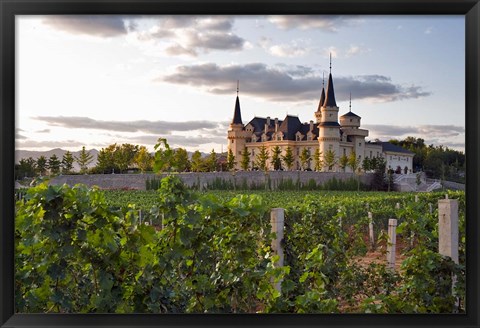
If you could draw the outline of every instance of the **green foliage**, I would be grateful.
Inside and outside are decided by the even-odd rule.
[[[275,146],[272,150],[271,165],[272,165],[274,170],[280,170],[282,169],[281,160],[281,150],[279,146]]]
[[[261,146],[260,150],[256,157],[256,161],[255,163],[260,171],[267,171],[268,166],[267,162],[269,158],[269,154],[268,151],[265,146]]]
[[[331,171],[335,165],[336,164],[335,153],[334,151],[329,149],[325,153],[324,159],[323,160],[323,164],[325,168],[329,171]]]
[[[48,161],[47,165],[50,171],[50,174],[55,175],[59,173],[60,173],[61,162],[55,154],[53,154],[48,160]]]
[[[71,174],[73,170],[73,166],[74,160],[72,153],[69,151],[65,151],[67,152],[63,155],[61,165],[62,174]]]
[[[285,155],[282,156],[282,159],[288,171],[292,169],[295,158],[294,159],[292,148],[288,146],[285,151]]]
[[[310,152],[308,148],[303,148],[299,158],[301,163],[302,169],[305,170],[310,169],[310,163],[312,159]]]
[[[85,146],[83,146],[78,157],[74,156],[74,158],[77,163],[80,167],[80,173],[83,174],[87,172],[88,165],[92,162],[93,158],[93,154],[92,156],[89,151],[86,151]]]
[[[154,172],[159,173],[167,171],[170,171],[172,163],[172,159],[174,154],[174,152],[170,147],[165,138],[159,138],[157,143],[154,147],[155,151],[154,160],[154,167],[153,165]]]
[[[105,192],[80,186],[52,186],[42,183],[18,194],[16,206],[15,239],[15,305],[18,312],[95,313],[317,313],[352,312],[383,313],[450,313],[465,310],[465,192],[448,192],[449,199],[459,199],[460,265],[438,254],[438,220],[436,211],[430,213],[428,204],[435,204],[445,193],[420,193],[416,203],[412,193],[310,192],[273,192],[259,191],[245,195],[234,192],[209,192],[201,195],[185,187],[177,176],[169,176],[161,180],[159,192]],[[398,218],[397,234],[406,243],[412,242],[413,247],[405,250],[406,259],[397,273],[382,264],[360,264],[355,261],[367,252],[364,239],[368,223],[367,210],[372,213],[375,232],[385,229],[389,218]],[[271,249],[272,237],[268,212],[269,207],[286,207],[284,243],[285,253],[285,267],[277,267],[278,256],[273,256]],[[456,288],[452,291],[452,274],[456,276]],[[281,283],[281,293],[274,288],[274,283]],[[111,199],[118,199],[121,204],[112,204]]]
[[[248,151],[247,147],[244,147],[244,148],[241,155],[242,156],[241,161],[241,169],[245,171],[249,169],[250,165],[250,157],[251,153]]]
[[[235,158],[235,157],[232,150],[230,149],[228,150],[227,161],[227,169],[228,171],[232,171],[234,168],[236,163]]]

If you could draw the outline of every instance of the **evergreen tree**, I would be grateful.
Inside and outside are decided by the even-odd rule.
[[[324,158],[324,166],[328,169],[326,170],[331,171],[336,163],[335,157],[335,153],[334,151],[329,149],[329,150],[326,151]]]
[[[348,164],[349,159],[344,153],[339,159],[339,165],[341,169],[345,172],[346,170],[346,168]]]
[[[216,153],[213,148],[212,150],[206,161],[207,170],[211,172],[213,172],[217,170],[217,157]]]
[[[235,158],[235,157],[232,150],[230,149],[228,150],[227,161],[227,170],[229,170],[230,171],[234,169],[236,163]]]
[[[357,169],[359,168],[361,161],[357,156],[355,152],[356,151],[352,151],[348,157],[348,165],[352,170],[355,173],[357,173]]]
[[[280,170],[282,169],[281,160],[281,150],[279,146],[275,146],[272,150],[272,154],[271,163],[272,165],[274,170]]]
[[[287,170],[291,170],[295,159],[293,155],[293,151],[292,151],[291,147],[287,147],[284,156],[282,156],[282,160],[283,160],[287,169]]]
[[[75,160],[78,164],[80,167],[80,172],[81,174],[85,174],[87,171],[88,165],[92,162],[93,158],[93,157],[88,150],[87,152],[84,145],[78,157],[74,156]]]
[[[267,149],[264,145],[260,148],[260,152],[257,154],[256,159],[256,164],[260,170],[265,171],[267,171],[267,167],[268,167],[267,163],[269,156],[269,154]]]
[[[250,157],[251,153],[248,151],[247,147],[244,147],[244,149],[242,153],[241,166],[241,168],[245,171],[249,169],[250,163]]]
[[[307,148],[303,148],[303,149],[300,156],[300,160],[302,167],[303,170],[310,168],[311,155],[309,150]]]
[[[319,149],[320,148],[316,148],[314,152],[314,170],[317,171],[321,171],[323,166],[323,162],[320,157],[321,153]]]
[[[52,154],[48,160],[48,167],[50,171],[50,174],[57,175],[60,171],[61,162],[55,154]]]
[[[36,174],[36,161],[31,157],[30,157],[26,159],[21,159],[18,164],[15,165],[15,179],[22,179],[28,177],[34,177]]]
[[[72,173],[74,160],[72,153],[69,151],[68,151],[63,155],[61,165],[62,174],[68,174]]]
[[[40,176],[44,176],[46,174],[47,166],[47,161],[46,157],[42,155],[42,156],[39,157],[36,162],[37,171]]]

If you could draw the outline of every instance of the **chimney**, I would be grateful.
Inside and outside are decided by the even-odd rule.
[[[268,116],[266,120],[267,120],[266,123],[269,127],[270,125],[270,117]]]
[[[275,132],[278,132],[278,118],[275,118]]]
[[[313,120],[310,120],[310,130],[308,131],[313,131]]]

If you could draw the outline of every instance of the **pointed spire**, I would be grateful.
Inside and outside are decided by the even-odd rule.
[[[350,93],[350,99],[349,108],[349,112],[351,112],[351,91]]]
[[[331,66],[332,63],[332,55],[330,51],[330,75],[331,73],[332,64]]]
[[[234,112],[234,116],[232,122],[232,124],[243,124],[241,116],[240,105],[238,93],[239,93],[239,80],[237,80],[237,94]]]
[[[337,107],[335,99],[334,89],[332,76],[331,71],[331,52],[330,55],[330,70],[329,77],[327,85],[326,96],[323,106],[326,107]]]
[[[325,101],[325,90],[323,86],[322,88],[321,95],[317,111],[321,111],[321,107],[322,107]]]
[[[237,96],[238,98],[239,90],[239,80],[237,80]]]

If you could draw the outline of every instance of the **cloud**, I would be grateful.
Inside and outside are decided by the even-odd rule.
[[[308,46],[310,42],[306,40],[300,39],[296,40],[292,40],[289,44],[279,44],[271,45],[271,40],[267,38],[261,38],[259,45],[264,49],[270,54],[277,57],[300,57],[309,53],[313,50]]]
[[[34,131],[37,133],[49,133],[52,131],[49,129],[42,129],[44,130],[40,130]]]
[[[179,66],[174,73],[157,78],[153,81],[162,81],[174,84],[185,85],[200,88],[209,93],[218,94],[230,94],[236,89],[236,80],[241,80],[241,93],[269,100],[289,102],[309,101],[318,98],[321,89],[323,77],[313,74],[310,68],[302,66],[293,72],[288,66],[275,66],[270,67],[262,63],[254,63],[239,65],[220,66],[214,63],[207,63],[203,64]],[[390,78],[382,75],[364,75],[352,77],[334,77],[334,85],[337,100],[342,101],[348,100],[350,91],[355,99],[367,99],[378,102],[384,102],[418,98],[431,95],[419,86],[411,85],[407,87],[392,82]]]
[[[302,30],[313,29],[319,29],[330,32],[336,32],[339,28],[356,24],[358,21],[355,16],[351,16],[331,15],[327,16],[317,15],[288,15],[284,16],[269,16],[268,20],[279,28],[282,29],[292,29],[297,28]]]
[[[114,37],[127,34],[130,25],[126,22],[124,16],[112,15],[60,15],[62,16],[52,15],[53,16],[48,16],[42,20],[43,23],[53,28],[73,34],[77,34],[90,35],[100,37]]]
[[[465,146],[465,142],[461,142],[462,139],[465,140],[465,128],[461,126],[449,125],[430,125],[408,126],[386,125],[364,125],[363,128],[370,130],[370,137],[379,139],[385,141],[395,138],[396,139],[402,139],[408,136],[413,136],[423,138],[426,144],[442,145],[463,150]]]
[[[350,57],[357,55],[358,55],[372,51],[370,50],[372,49],[361,47],[363,46],[351,45],[347,51],[345,57],[349,58]]]
[[[37,120],[46,122],[49,126],[57,126],[66,128],[106,130],[110,131],[133,132],[143,132],[155,134],[169,134],[173,131],[187,131],[207,129],[216,129],[221,123],[206,121],[191,121],[179,122],[157,121],[137,120],[139,121],[109,121],[97,120],[86,117],[77,117],[71,116],[67,117],[61,116],[38,116],[32,118]]]
[[[424,34],[428,34],[427,35],[432,33],[433,31],[433,27],[427,27],[424,32]]]
[[[148,31],[141,32],[137,33],[137,38],[144,41],[163,42],[168,43],[165,52],[169,55],[187,55],[195,57],[200,52],[209,52],[213,50],[242,50],[247,43],[244,39],[232,32],[234,19],[228,16],[174,16],[170,17],[162,17],[158,19],[156,25]]]

